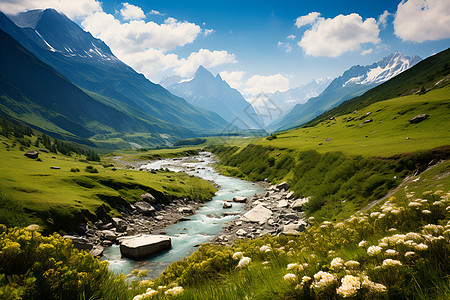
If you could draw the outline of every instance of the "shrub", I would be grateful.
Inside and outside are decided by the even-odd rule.
[[[92,173],[98,173],[98,169],[97,169],[92,166],[88,166],[85,168],[85,172]]]
[[[78,168],[72,168],[71,167],[70,172],[80,172],[80,169]]]

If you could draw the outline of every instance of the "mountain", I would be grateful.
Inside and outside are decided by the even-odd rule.
[[[333,78],[327,77],[313,80],[307,84],[294,88],[288,90],[283,92],[277,91],[274,93],[268,95],[270,98],[284,113],[283,115],[287,114],[296,104],[302,104],[306,102],[310,98],[318,96],[331,82]]]
[[[328,87],[318,96],[310,99],[305,104],[297,104],[284,118],[269,125],[269,130],[283,130],[299,126],[313,119],[317,116],[332,108],[337,106],[345,101],[360,95],[380,84],[392,78],[421,61],[418,56],[410,57],[403,55],[402,53],[396,52],[371,65],[363,66],[354,66],[332,81]]]
[[[221,131],[226,124],[225,120],[216,114],[191,105],[183,99],[172,94],[161,86],[153,83],[118,59],[105,43],[86,32],[64,15],[52,9],[34,10],[8,17],[0,12],[0,28],[12,36],[24,47],[42,61],[52,67],[63,76],[80,87],[93,98],[137,118],[146,118],[150,116],[151,120],[162,124],[166,122],[191,132],[195,135]]]
[[[239,91],[230,87],[226,81],[222,80],[219,74],[215,77],[206,69],[200,65],[192,79],[182,79],[178,77],[169,77],[164,79],[161,84],[174,94],[187,100],[192,104],[217,113],[223,118],[229,122],[236,122],[236,117],[239,121],[239,125],[247,127],[244,129],[262,128],[261,122],[252,105],[246,101]]]
[[[144,133],[160,133],[147,139],[149,143],[160,144],[166,141],[158,135],[165,134],[179,137],[192,135],[191,131],[161,121],[149,116],[145,119],[136,118],[92,98],[79,88],[25,49],[21,45],[5,32],[0,29],[0,40],[2,47],[0,47],[0,111],[12,117],[23,120],[32,126],[60,138],[67,139],[94,146],[93,142],[88,139],[110,134],[146,132]]]

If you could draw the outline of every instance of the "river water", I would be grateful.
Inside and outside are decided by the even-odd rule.
[[[235,196],[250,196],[254,194],[263,192],[263,188],[251,182],[221,175],[215,171],[211,165],[214,161],[213,156],[207,152],[201,152],[199,156],[181,158],[159,160],[143,166],[140,168],[152,169],[167,168],[173,171],[184,171],[190,175],[194,175],[203,179],[213,181],[219,186],[218,190],[213,199],[197,210],[195,215],[189,217],[190,221],[179,222],[163,230],[171,237],[172,243],[172,249],[140,261],[136,261],[126,258],[122,258],[120,252],[118,245],[114,245],[105,249],[104,254],[104,259],[110,262],[110,270],[119,273],[129,274],[133,269],[142,270],[148,270],[148,277],[155,278],[160,274],[172,263],[183,259],[188,256],[196,250],[194,246],[200,244],[208,242],[219,233],[225,224],[237,218],[237,216],[224,216],[224,212],[231,213],[242,213],[244,210],[244,204],[234,203],[232,208],[224,210],[222,207],[224,198],[230,200]]]

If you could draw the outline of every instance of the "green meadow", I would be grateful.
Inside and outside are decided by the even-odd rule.
[[[425,150],[444,145],[449,144],[450,138],[450,86],[444,88],[432,90],[422,95],[413,95],[395,98],[375,103],[361,110],[324,121],[313,127],[298,128],[284,132],[276,133],[276,138],[271,140],[267,138],[254,143],[258,145],[269,146],[282,150],[287,149],[296,151],[315,150],[322,153],[333,151],[340,151],[346,154],[355,155],[386,157],[406,152],[412,152],[420,150]],[[429,114],[428,119],[416,124],[410,124],[408,120],[419,114]],[[373,122],[363,123],[367,120],[373,120]]]

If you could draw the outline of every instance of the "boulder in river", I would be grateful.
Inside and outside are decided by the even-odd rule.
[[[272,215],[272,211],[266,208],[261,204],[260,204],[255,207],[242,216],[241,215],[241,220],[249,222],[259,223],[260,222],[266,222]]]
[[[227,202],[224,202],[223,205],[223,209],[227,209],[232,208],[232,204]]]
[[[170,237],[159,235],[138,235],[124,238],[120,240],[120,251],[123,256],[138,260],[150,255],[158,253],[171,248],[171,241]]]
[[[238,196],[234,196],[236,197],[233,197],[233,202],[241,203],[245,203],[247,201],[247,197]]]

